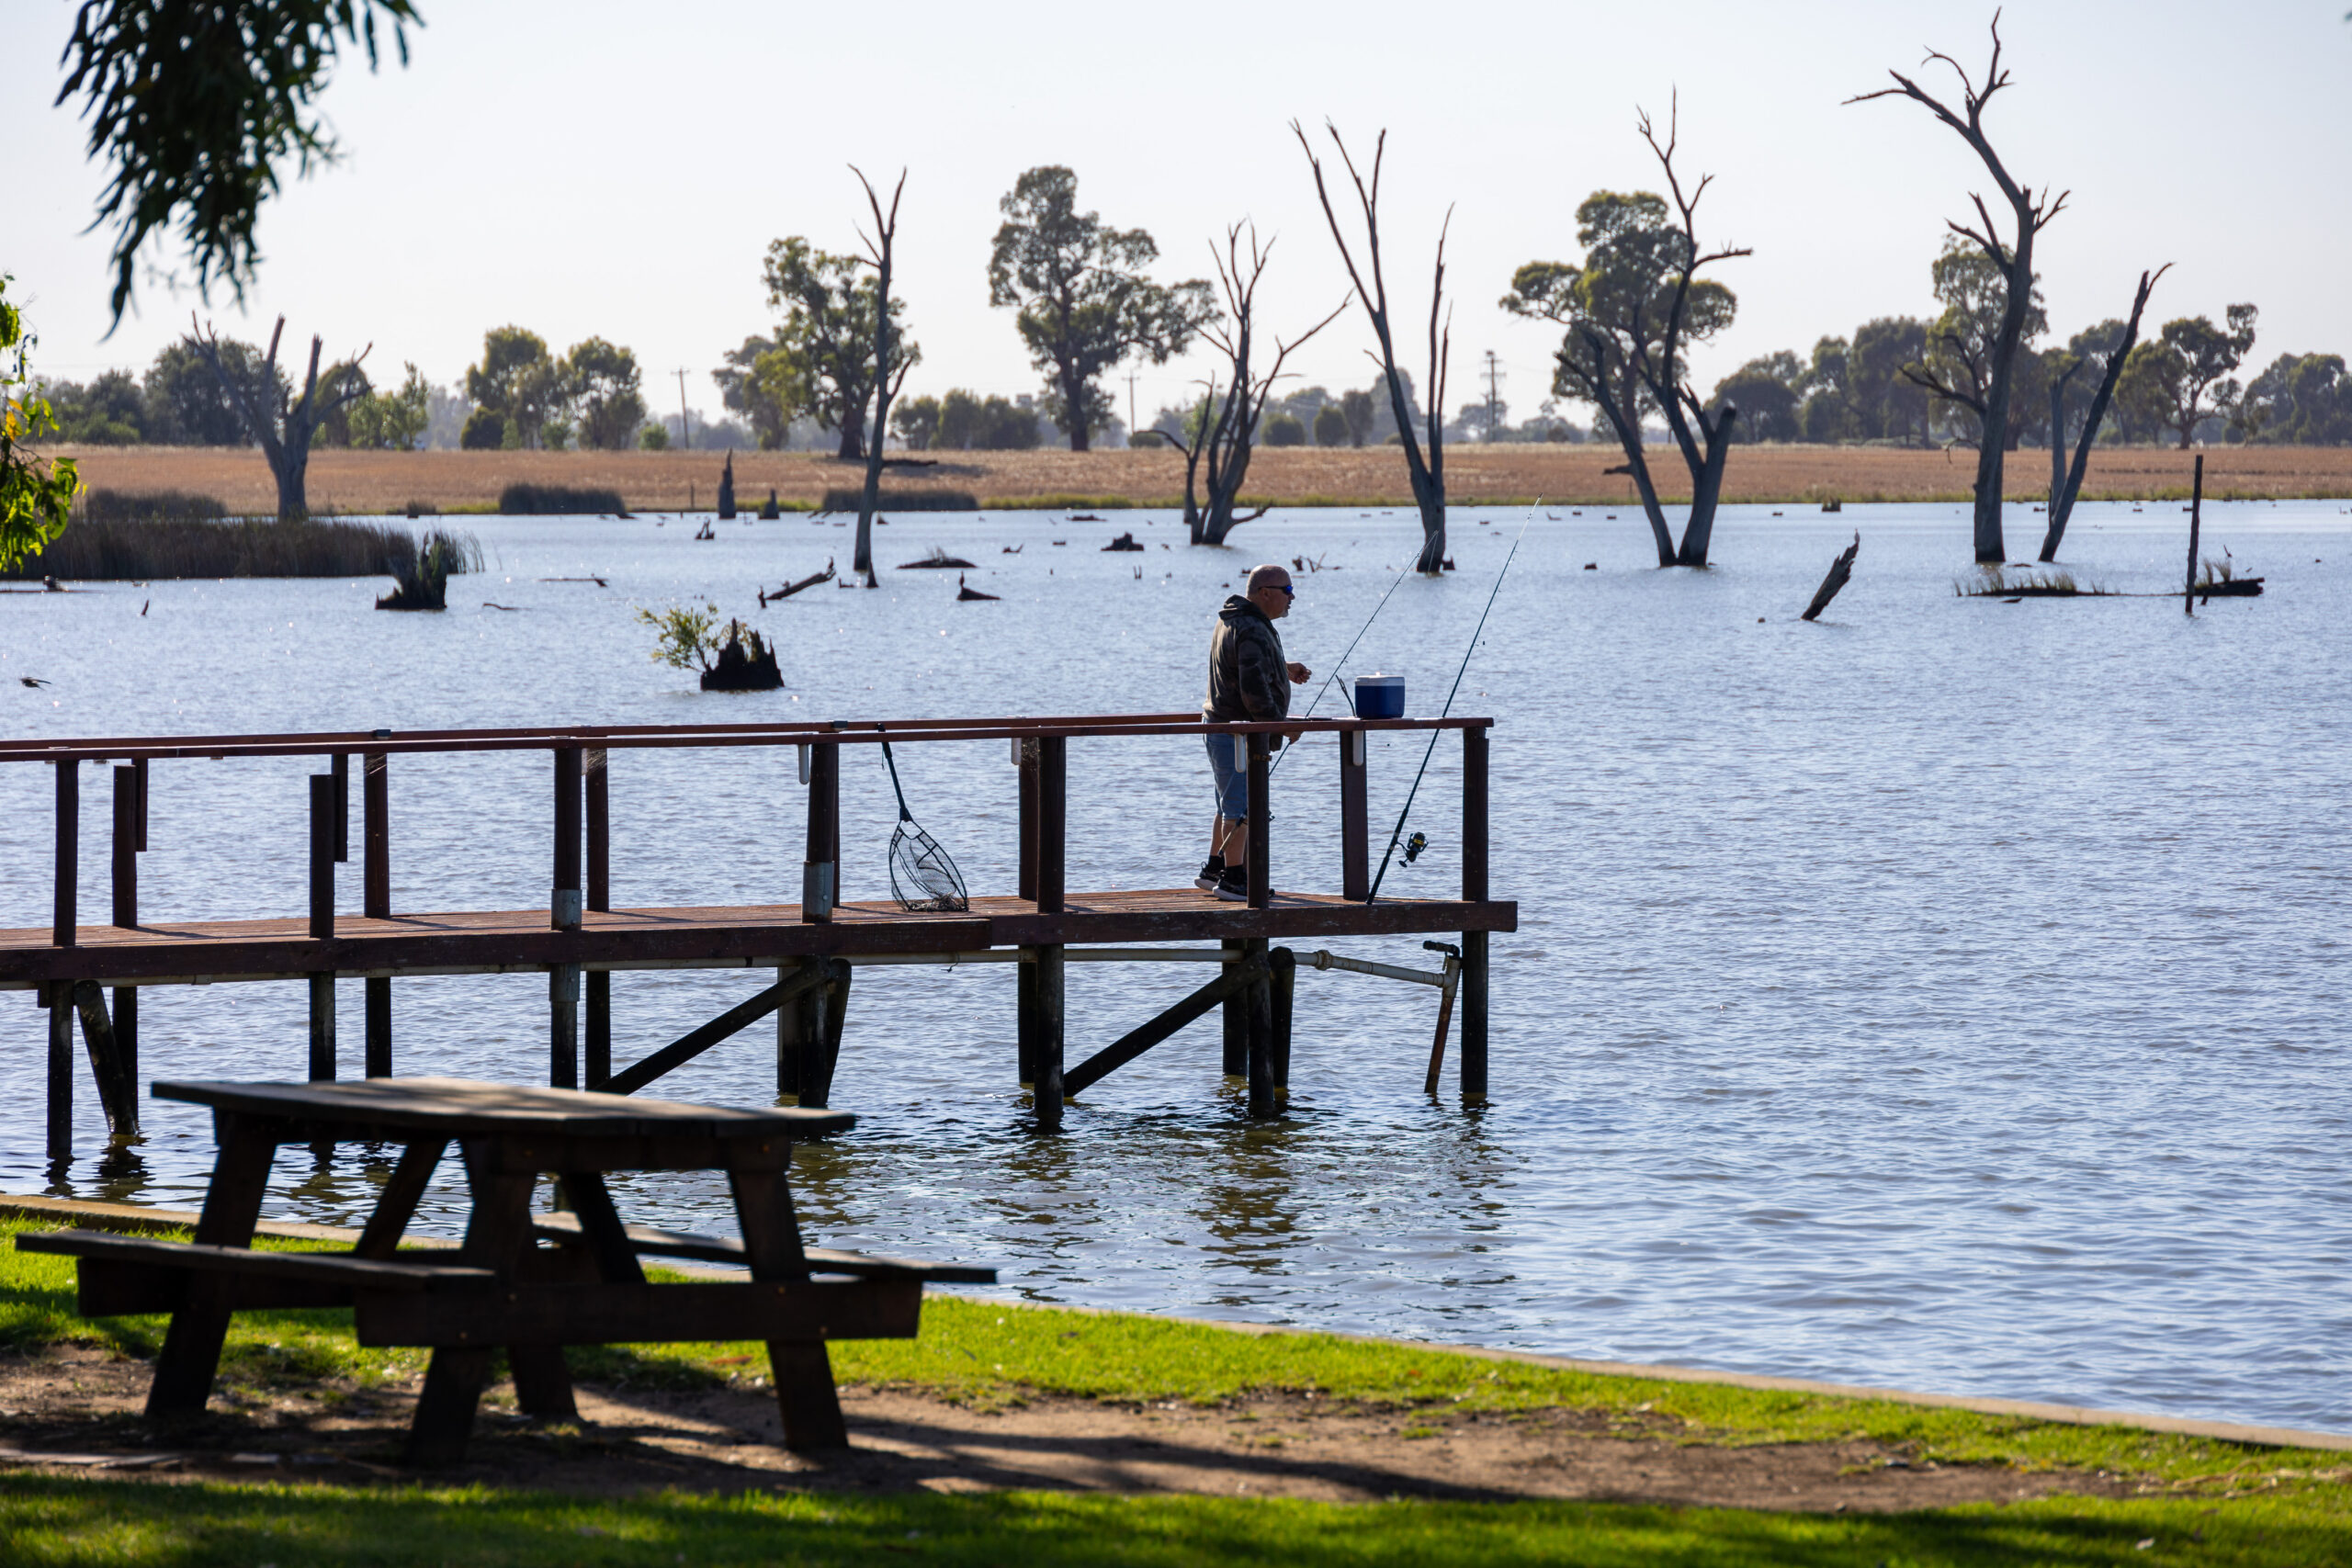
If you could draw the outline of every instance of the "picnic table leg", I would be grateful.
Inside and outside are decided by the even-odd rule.
[[[498,1139],[480,1139],[463,1143],[473,1207],[465,1241],[458,1255],[463,1264],[492,1269],[503,1280],[514,1279],[522,1251],[530,1246],[529,1203],[535,1178],[529,1173],[503,1170]],[[461,1461],[492,1361],[489,1348],[434,1348],[405,1452],[406,1462],[420,1467],[447,1466]],[[546,1359],[509,1348],[509,1358],[516,1375],[518,1398],[526,1407],[551,1395],[546,1385]],[[569,1379],[562,1377],[562,1401],[570,1404]],[[558,1374],[561,1376],[560,1348],[552,1348]]]
[[[406,1145],[372,1213],[355,1248],[356,1257],[390,1261],[447,1146],[447,1139],[431,1137]]]
[[[145,1409],[150,1417],[202,1411],[209,1394],[231,1316],[235,1281],[228,1273],[191,1273],[182,1306],[172,1314]],[[193,1239],[200,1245],[250,1247],[276,1145],[273,1128],[246,1117],[217,1113],[217,1159]]]
[[[796,1451],[848,1447],[848,1439],[826,1344],[821,1341],[770,1341],[767,1345],[786,1448]],[[729,1170],[729,1177],[753,1280],[806,1280],[808,1268],[784,1170]]]

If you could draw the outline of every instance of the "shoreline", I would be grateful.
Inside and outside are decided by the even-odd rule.
[[[973,1291],[943,1292],[928,1288],[924,1294],[998,1307],[1109,1318],[1130,1318],[1255,1336],[1313,1336],[1367,1347],[1440,1353],[1589,1375],[1798,1394],[1825,1399],[1872,1401],[2070,1426],[2122,1427],[2244,1445],[2352,1452],[2352,1435],[1990,1396],[1964,1395],[1659,1363],[1632,1363],[1291,1325],[1037,1302]],[[0,1219],[64,1222],[96,1229],[177,1230],[194,1226],[196,1211],[0,1192]],[[255,1234],[274,1239],[355,1244],[361,1234],[355,1228],[264,1220]],[[729,1271],[680,1267],[680,1275],[734,1278]],[[456,1247],[454,1240],[417,1237],[411,1247]]]
[[[616,491],[634,513],[711,512],[726,452],[390,452],[320,449],[311,456],[307,491],[315,515],[398,516],[411,505],[446,514],[496,513],[500,491],[515,483]],[[1051,450],[897,455],[884,476],[885,509],[967,510],[1056,512],[1179,508],[1183,491],[1183,461],[1172,449],[1076,453]],[[1973,491],[1973,455],[1962,450],[1758,445],[1735,449],[1724,478],[1725,504],[1816,507],[1827,500],[1856,503],[1965,503]],[[1448,500],[1454,507],[1611,506],[1639,512],[1628,479],[1604,472],[1623,458],[1614,446],[1586,445],[1457,446],[1447,451]],[[276,491],[264,457],[252,448],[59,447],[44,455],[74,457],[86,486],[141,494],[174,491],[211,497],[234,515],[274,514]],[[1404,509],[1413,504],[1403,465],[1393,448],[1273,448],[1255,454],[1241,504],[1254,508]],[[2203,451],[2210,501],[2352,499],[2352,447],[2233,446]],[[732,452],[739,513],[753,516],[773,490],[780,509],[820,510],[829,492],[863,485],[863,466],[812,453]],[[2196,452],[2117,446],[2094,453],[2081,498],[2087,502],[2188,500]],[[2015,452],[2007,470],[2009,503],[2024,506],[2046,500],[2046,452]],[[1667,505],[1688,503],[1688,474],[1670,448],[1651,448],[1653,470]]]

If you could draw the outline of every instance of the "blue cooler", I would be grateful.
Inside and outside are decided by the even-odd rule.
[[[1403,676],[1376,675],[1356,678],[1354,698],[1356,716],[1362,719],[1400,718],[1405,716],[1405,681]]]

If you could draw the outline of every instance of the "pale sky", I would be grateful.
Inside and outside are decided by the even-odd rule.
[[[77,380],[115,364],[140,369],[199,311],[232,336],[324,333],[330,358],[370,343],[379,380],[413,360],[435,382],[458,383],[489,327],[519,322],[562,348],[599,334],[635,349],[655,409],[676,407],[680,367],[697,411],[718,407],[707,373],[726,349],[770,323],[759,280],[766,243],[786,233],[847,251],[865,209],[849,162],[884,182],[909,169],[899,244],[900,288],[926,358],[909,391],[1037,389],[1008,312],[989,308],[984,270],[1001,197],[1030,165],[1073,166],[1082,205],[1157,237],[1163,281],[1208,275],[1208,241],[1243,219],[1280,240],[1261,299],[1261,332],[1295,330],[1332,308],[1347,286],[1287,122],[1335,120],[1362,152],[1390,131],[1383,213],[1392,296],[1408,320],[1425,311],[1431,243],[1452,203],[1453,405],[1476,396],[1485,352],[1498,355],[1515,419],[1546,394],[1554,333],[1496,308],[1517,264],[1575,256],[1574,208],[1592,189],[1657,187],[1634,115],[1681,95],[1682,170],[1718,176],[1702,209],[1702,239],[1754,247],[1715,274],[1740,297],[1738,322],[1696,362],[1702,388],[1743,360],[1888,314],[1931,314],[1927,275],[1943,224],[1989,183],[1961,140],[1906,102],[1840,107],[1937,47],[1980,69],[1991,6],[1908,3],[1689,4],[1244,5],[1011,8],[905,0],[895,6],[424,0],[407,69],[347,61],[322,102],[346,155],[265,209],[259,284],[244,306],[145,283],[136,311],[107,339],[107,235],[85,232],[102,181],[73,106],[51,108],[74,6],[64,0],[0,0],[0,144],[11,150],[0,259],[41,339],[37,369]],[[2250,299],[2263,310],[2256,363],[2284,350],[2352,353],[2352,33],[2342,1],[2028,0],[2002,22],[2013,79],[1987,122],[2013,172],[2074,192],[2039,257],[2056,334],[2123,312],[2141,268],[2175,262],[2150,308],[2154,322]],[[1369,332],[1354,308],[1293,362],[1304,384],[1363,385]],[[1141,368],[1135,399],[1148,423],[1208,361]]]

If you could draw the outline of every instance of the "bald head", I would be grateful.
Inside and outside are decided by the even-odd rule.
[[[1246,581],[1247,598],[1271,620],[1278,620],[1287,615],[1293,597],[1289,572],[1279,564],[1267,564],[1253,568]]]

